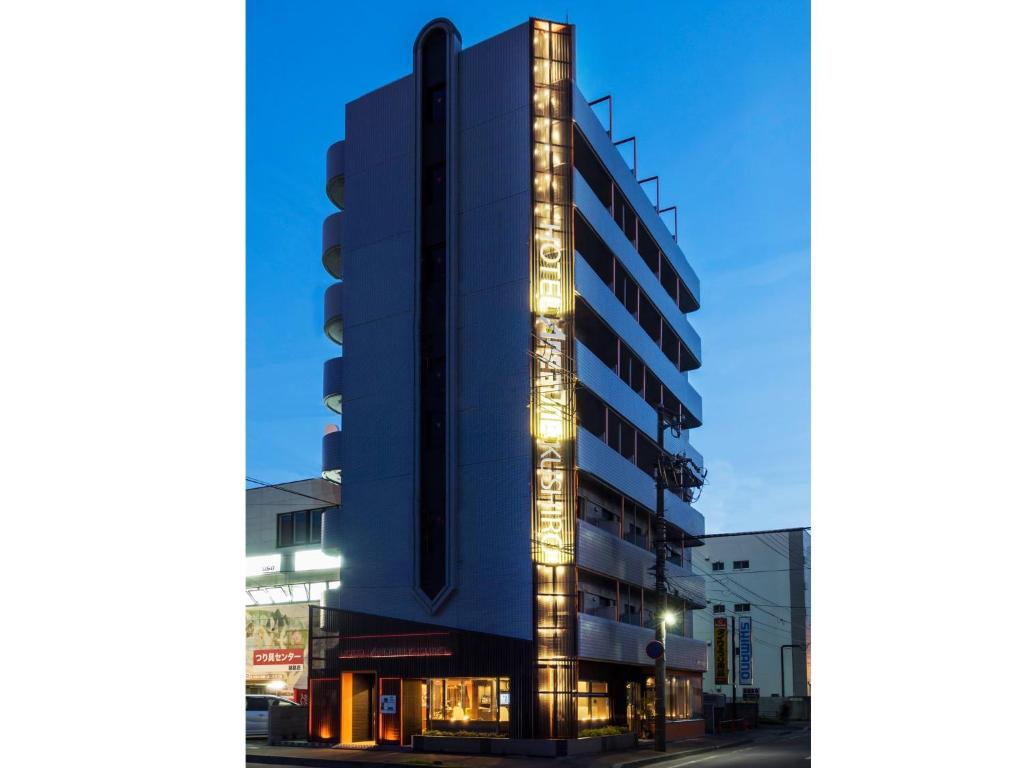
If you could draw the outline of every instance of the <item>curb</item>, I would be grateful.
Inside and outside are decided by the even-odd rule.
[[[392,762],[375,762],[341,759],[297,757],[276,755],[256,755],[246,754],[246,764],[282,765],[293,766],[307,766],[311,768],[336,768],[340,766],[347,768],[431,768],[424,764]]]
[[[675,760],[712,751],[753,743],[754,739],[750,738],[744,738],[727,744],[713,745],[686,750],[682,750],[661,756],[651,757],[615,764],[610,768],[640,768],[670,760]]]

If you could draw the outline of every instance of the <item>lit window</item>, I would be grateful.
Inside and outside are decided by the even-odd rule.
[[[579,721],[607,721],[610,717],[610,709],[607,682],[589,681],[579,681],[577,701],[578,717]]]
[[[324,554],[321,550],[303,550],[295,553],[294,558],[294,565],[295,571],[319,570],[328,569],[338,569],[341,565],[341,560],[340,556],[332,556]]]
[[[466,730],[496,731],[509,722],[510,690],[510,678],[436,678],[429,681],[427,707],[430,728]]]

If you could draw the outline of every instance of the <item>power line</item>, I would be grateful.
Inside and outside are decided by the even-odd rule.
[[[741,595],[728,587],[720,580],[708,572],[703,571],[691,563],[694,570],[704,575],[709,577],[723,587],[729,592],[738,597],[743,598],[746,596]],[[770,615],[786,623],[792,623],[762,608],[761,610]],[[757,595],[765,600],[769,599],[761,595]],[[736,584],[742,589],[744,589],[743,585]]]
[[[246,476],[246,481],[268,488],[273,488],[284,492],[322,502],[332,506],[338,506],[340,502],[332,500],[328,500],[306,494],[283,487],[284,484],[271,484],[254,478],[250,476]]]

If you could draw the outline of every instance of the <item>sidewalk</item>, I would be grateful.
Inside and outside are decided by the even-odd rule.
[[[250,764],[305,766],[312,768],[407,768],[418,766],[437,768],[573,768],[642,768],[662,761],[745,744],[791,733],[801,727],[764,726],[751,731],[698,738],[669,743],[667,753],[659,753],[650,748],[650,742],[642,742],[639,749],[563,758],[540,758],[416,753],[407,748],[360,750],[332,748],[271,747],[261,742],[246,742],[246,762]]]

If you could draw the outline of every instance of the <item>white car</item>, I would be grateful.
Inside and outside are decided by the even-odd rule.
[[[296,706],[295,702],[279,696],[254,694],[246,694],[246,736],[267,736],[269,724],[269,711],[272,706]]]

